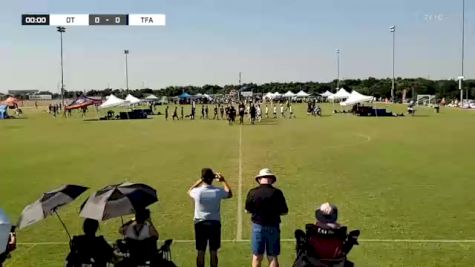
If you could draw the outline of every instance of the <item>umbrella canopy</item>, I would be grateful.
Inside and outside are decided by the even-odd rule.
[[[354,90],[351,94],[348,99],[347,99],[343,102],[340,103],[340,105],[345,106],[349,106],[354,105],[359,103],[363,103],[373,101],[374,97],[370,96],[363,95]]]
[[[323,92],[325,93],[319,94],[323,97],[328,97],[334,94],[332,93],[327,90],[328,91]]]
[[[158,100],[158,97],[152,94],[148,96],[144,99],[149,100]]]
[[[347,99],[350,95],[349,91],[348,93],[344,88],[341,88],[338,92],[328,97],[328,99],[332,100],[336,100]]]
[[[57,209],[71,202],[89,188],[77,185],[66,185],[59,188],[49,192],[44,193],[42,197],[33,203],[25,207],[22,212],[20,220],[17,226],[21,229],[31,225],[39,221],[44,219],[51,214],[56,213]]]
[[[90,98],[86,96],[81,96],[73,100],[67,107],[66,105],[65,110],[70,110],[82,108],[90,105],[97,104],[99,104],[103,101],[101,100]]]
[[[141,102],[141,100],[134,96],[130,94],[128,94],[125,99],[127,101],[131,104],[137,104]]]
[[[302,90],[300,91],[295,95],[298,97],[307,97],[311,95],[307,93]]]
[[[8,97],[5,101],[1,102],[1,103],[6,105],[10,107],[14,107],[14,106],[18,105],[19,101],[14,97],[10,97],[12,96]]]
[[[124,100],[119,98],[114,95],[111,94],[104,103],[102,103],[99,107],[100,109],[109,108],[120,106],[123,106],[129,104],[129,101]]]
[[[288,91],[282,96],[287,97],[293,97],[296,95],[294,93],[289,90],[290,91]]]
[[[80,213],[81,217],[93,219],[101,221],[126,215],[133,214],[138,209],[144,208],[158,201],[157,193],[155,189],[147,185],[138,183],[124,183],[116,185],[109,185],[98,191],[86,200],[82,205]]]
[[[11,229],[11,224],[7,216],[1,208],[0,210],[0,254],[4,253],[6,250],[8,243],[10,235]]]

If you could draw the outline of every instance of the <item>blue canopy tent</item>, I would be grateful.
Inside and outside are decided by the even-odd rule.
[[[0,105],[0,120],[3,119],[7,119],[8,117],[7,111],[8,107],[7,105]]]
[[[191,95],[185,92],[178,96],[179,99],[186,99],[191,98]]]

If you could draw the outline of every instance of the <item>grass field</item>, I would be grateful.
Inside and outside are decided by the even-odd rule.
[[[224,242],[220,254],[220,267],[242,267],[250,265],[250,217],[238,209],[240,166],[243,198],[249,189],[255,186],[254,176],[262,167],[270,167],[278,176],[277,185],[286,195],[290,211],[288,216],[283,217],[282,229],[283,247],[280,266],[291,267],[294,256],[293,230],[313,221],[314,211],[321,202],[329,201],[338,204],[341,222],[362,231],[360,246],[351,251],[350,258],[360,266],[475,266],[475,176],[473,155],[475,151],[475,112],[444,109],[439,115],[428,109],[420,109],[415,117],[391,118],[359,118],[348,115],[330,114],[331,106],[324,106],[325,116],[320,118],[306,116],[303,105],[296,108],[297,119],[264,120],[260,125],[229,126],[223,121],[165,121],[163,116],[148,120],[126,121],[84,121],[77,116],[71,119],[51,118],[47,113],[25,108],[27,119],[0,121],[0,205],[15,222],[24,206],[36,200],[42,193],[67,183],[80,184],[92,187],[81,198],[61,210],[61,214],[72,233],[80,233],[82,220],[78,216],[78,207],[93,190],[126,180],[150,184],[158,190],[160,202],[151,206],[153,219],[163,239],[172,238],[179,240],[172,247],[175,263],[186,267],[194,265],[193,228],[193,204],[185,192],[198,177],[202,167],[209,166],[222,172],[228,179],[235,192],[235,197],[224,202],[222,208]],[[6,266],[11,267],[33,266],[38,267],[62,266],[68,250],[67,238],[56,218],[49,218],[18,233],[19,246]],[[101,223],[101,233],[111,241],[118,239],[119,218]],[[395,106],[390,109],[401,111],[405,107]]]

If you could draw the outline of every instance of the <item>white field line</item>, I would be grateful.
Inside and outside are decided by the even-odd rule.
[[[239,131],[239,151],[238,176],[238,186],[237,215],[237,219],[236,238],[234,238],[238,241],[242,241],[242,215],[243,217],[242,210],[242,158],[242,126],[241,124]]]
[[[456,239],[452,240],[448,239],[359,239],[360,242],[365,243],[423,243],[421,244],[428,243],[453,243],[457,244],[464,243],[475,243],[475,239]],[[66,245],[70,243],[66,242],[19,242],[18,245],[29,245],[38,246],[38,245],[42,246],[53,245],[51,246],[58,245]],[[220,242],[227,243],[250,243],[250,239],[232,240],[223,240]],[[175,240],[172,242],[179,243],[194,243],[196,240]],[[281,242],[295,242],[295,239],[281,239]]]

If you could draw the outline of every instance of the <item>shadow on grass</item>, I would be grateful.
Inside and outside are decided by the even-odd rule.
[[[89,122],[102,122],[119,121],[129,121],[146,120],[152,120],[153,118],[136,119],[119,119],[103,120],[95,118],[88,118],[90,119],[85,119],[82,121]]]

